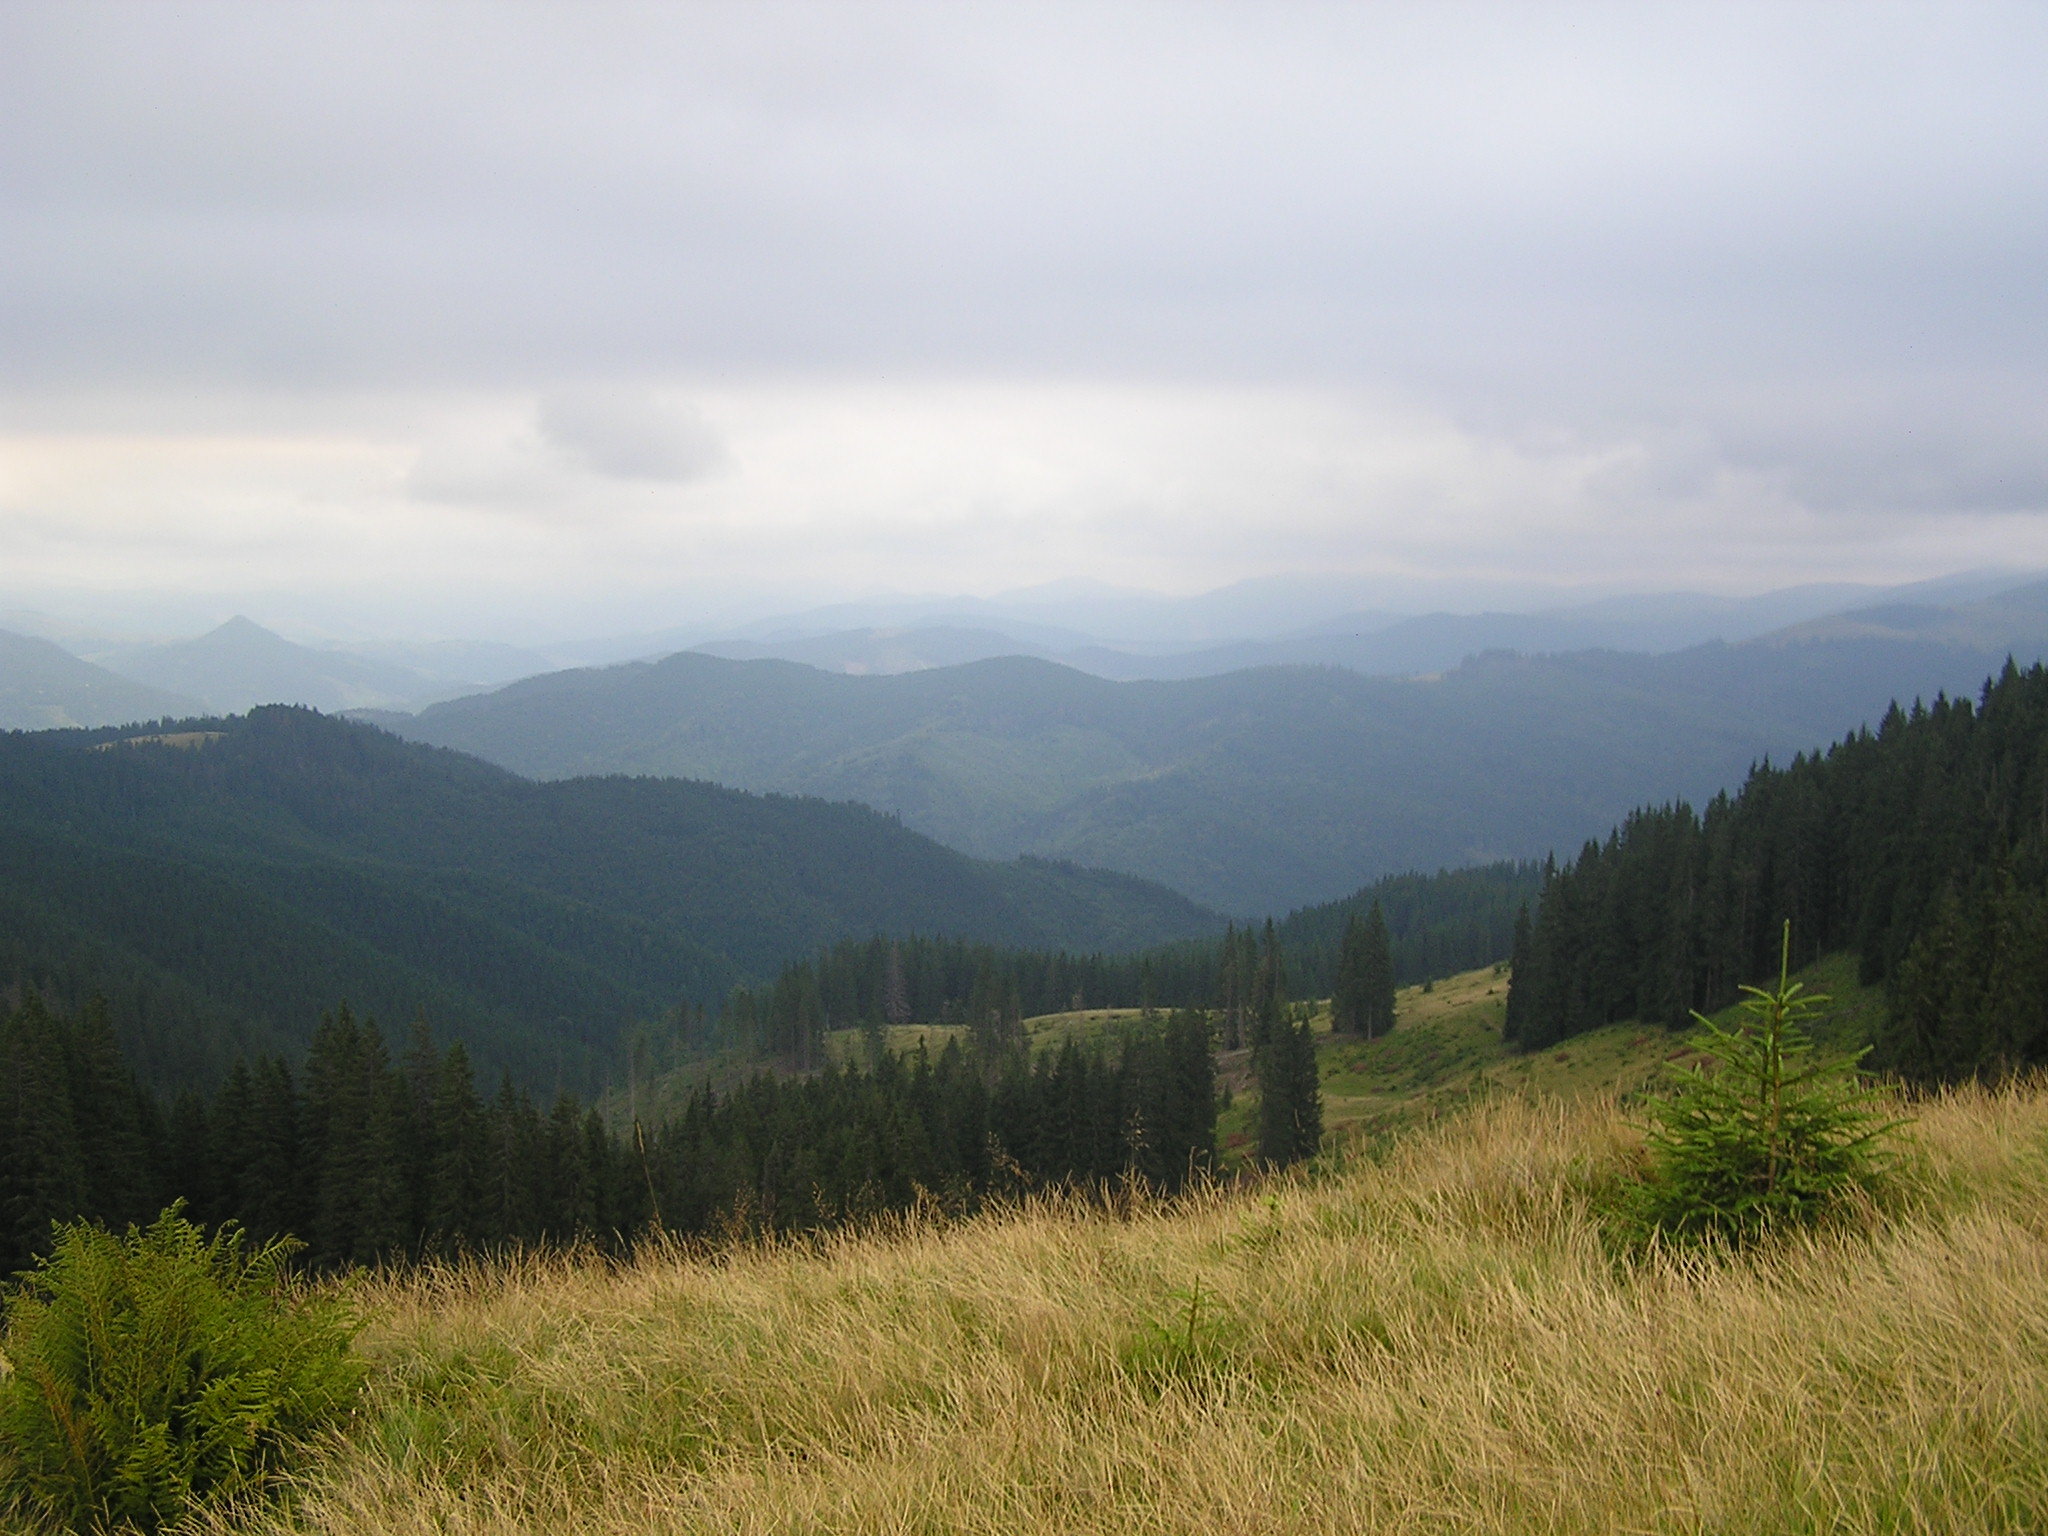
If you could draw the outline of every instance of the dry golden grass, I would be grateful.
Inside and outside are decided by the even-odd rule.
[[[1596,1207],[1637,1143],[1611,1101],[1494,1101],[1327,1178],[1113,1214],[1050,1205],[950,1226],[912,1222],[802,1250],[649,1254],[621,1270],[572,1259],[454,1269],[369,1284],[376,1389],[362,1420],[303,1483],[295,1506],[235,1529],[365,1533],[976,1532],[2038,1532],[2048,1529],[2048,1093],[1956,1094],[1919,1107],[1910,1191],[1896,1206],[1743,1261],[1615,1260],[1602,1243]]]

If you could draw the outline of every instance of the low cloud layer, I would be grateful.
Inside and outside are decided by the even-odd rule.
[[[0,17],[0,588],[22,592],[261,590],[421,628],[506,623],[552,601],[563,621],[711,604],[741,588],[818,597],[876,587],[997,588],[1078,573],[1185,590],[1273,570],[1334,569],[1596,588],[1906,579],[1968,564],[2048,561],[2048,96],[2048,15],[2037,6],[601,5],[22,5]]]
[[[701,479],[725,466],[728,455],[724,444],[691,406],[661,400],[646,393],[588,389],[551,394],[539,403],[538,423],[541,434],[552,445],[575,458],[588,471],[611,479],[682,483]]]

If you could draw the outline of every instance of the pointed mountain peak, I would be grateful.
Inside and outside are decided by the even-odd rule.
[[[245,616],[237,615],[219,626],[183,644],[195,652],[278,657],[298,654],[306,650]]]

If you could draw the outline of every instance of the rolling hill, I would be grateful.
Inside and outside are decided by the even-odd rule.
[[[1705,797],[1740,781],[1754,761],[1811,749],[1882,714],[1891,699],[1977,689],[2005,651],[1938,635],[1780,633],[1736,645],[1716,643],[1658,656],[1599,651],[1532,657],[1493,652],[1436,676],[1389,679],[1331,667],[1270,667],[1173,682],[1112,682],[1043,660],[1011,656],[890,676],[844,676],[778,660],[735,661],[686,652],[653,662],[549,674],[384,722],[408,738],[458,748],[538,779],[612,772],[699,777],[743,788],[860,800],[977,857],[1057,856],[1158,881],[1231,914],[1255,916],[1340,897],[1379,875],[1570,850],[1644,801]]]
[[[36,730],[121,724],[193,713],[198,706],[192,698],[142,684],[83,660],[49,640],[0,631],[0,730]]]
[[[420,1012],[489,1065],[532,1079],[589,1083],[621,1026],[690,1000],[706,1002],[832,940],[878,932],[948,933],[1008,944],[1128,948],[1209,932],[1217,920],[1184,898],[1132,878],[1039,861],[995,864],[970,859],[863,807],[738,792],[704,783],[614,777],[536,784],[486,764],[302,709],[270,708],[147,734],[80,731],[0,736],[0,983],[33,982],[64,997],[106,992],[127,1043],[152,1078],[201,1077],[242,1048],[291,1048],[342,998],[396,1025]]]

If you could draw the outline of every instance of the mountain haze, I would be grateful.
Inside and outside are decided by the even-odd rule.
[[[195,698],[210,712],[235,714],[261,704],[296,704],[332,712],[355,708],[410,707],[466,691],[468,687],[385,659],[299,645],[239,615],[199,637],[181,641],[110,648],[98,658],[107,668],[142,683]]]
[[[1704,797],[1738,782],[1757,759],[1811,749],[1880,715],[1892,699],[1978,689],[2005,649],[1903,635],[1811,637],[1784,632],[1738,645],[1711,644],[1660,656],[1598,651],[1534,657],[1492,652],[1430,678],[1376,678],[1338,667],[1268,667],[1176,682],[1112,682],[1036,658],[999,658],[890,676],[842,676],[778,660],[736,662],[688,652],[656,662],[545,675],[389,722],[409,738],[460,748],[538,779],[614,771],[699,777],[735,786],[857,800],[901,815],[907,824],[981,857],[1041,854],[1142,875],[1232,914],[1254,916],[1339,897],[1378,875],[1569,850],[1645,800]]]
[[[1693,592],[1638,594],[1534,610],[1404,614],[1376,609],[1326,613],[1302,622],[1313,606],[1279,623],[1281,610],[1245,602],[1225,603],[1239,588],[1207,594],[1223,605],[1212,615],[1201,599],[1178,599],[1183,624],[1228,615],[1249,626],[1244,633],[1195,642],[1121,641],[1018,619],[997,599],[975,610],[979,619],[904,606],[900,623],[839,628],[833,621],[879,610],[846,604],[761,624],[733,637],[694,644],[688,648],[733,659],[785,659],[849,674],[889,674],[1011,655],[1038,656],[1111,680],[1179,680],[1272,665],[1334,665],[1367,673],[1404,676],[1444,671],[1491,649],[1537,654],[1603,649],[1661,654],[1719,640],[1735,644],[1792,626],[1817,624],[1883,603],[1945,612],[1937,604],[1981,598],[2008,578],[1969,574],[1890,590],[1840,583],[1807,585],[1737,599]],[[1132,611],[1130,595],[1101,590],[1094,624],[1113,634]],[[1140,633],[1157,635],[1160,605],[1137,605]],[[1313,588],[1278,582],[1276,595],[1299,591],[1312,602]]]
[[[195,699],[142,684],[85,661],[49,640],[0,631],[0,730],[26,730],[113,725],[193,713],[197,707]]]

